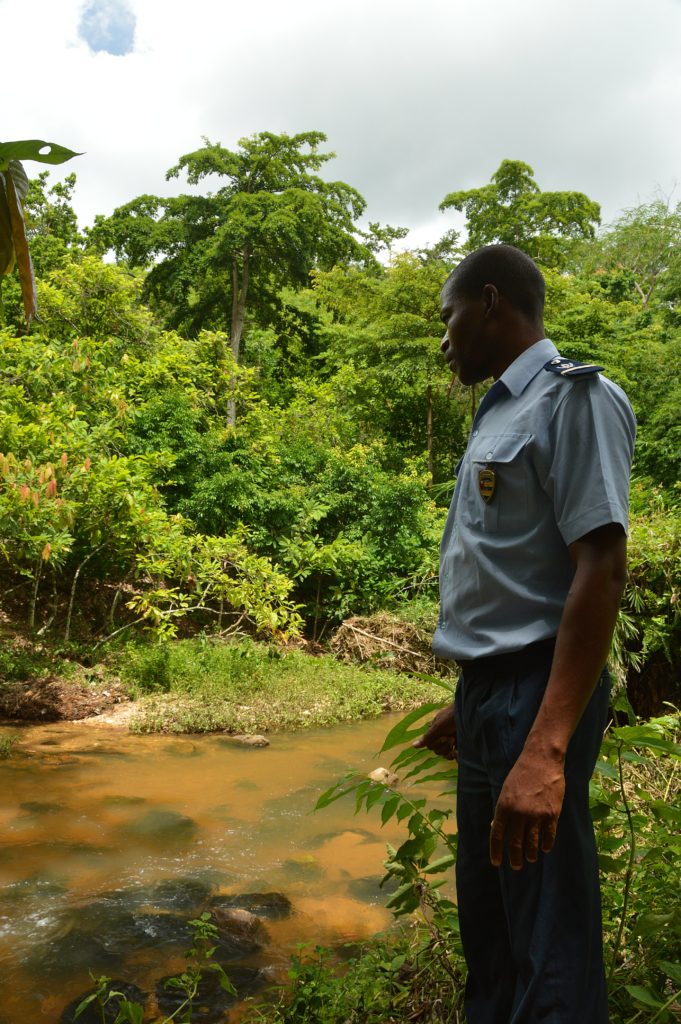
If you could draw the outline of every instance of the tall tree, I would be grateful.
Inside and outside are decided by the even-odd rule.
[[[627,210],[607,229],[601,240],[601,248],[594,253],[596,266],[592,269],[602,269],[623,276],[628,293],[645,308],[654,296],[669,304],[677,304],[681,296],[681,202],[674,207],[665,198],[657,198],[652,201]]]
[[[329,268],[339,261],[373,261],[371,250],[361,242],[355,222],[366,206],[359,192],[343,182],[326,182],[315,173],[335,155],[318,151],[327,138],[323,133],[313,131],[292,135],[263,132],[241,140],[234,152],[207,140],[202,148],[185,155],[167,172],[167,180],[185,174],[189,185],[197,186],[206,179],[220,184],[216,191],[164,199],[146,194],[117,209],[109,219],[97,218],[90,240],[101,248],[113,248],[118,258],[126,259],[131,265],[149,267],[147,290],[164,305],[169,323],[193,333],[206,326],[227,328],[234,357],[239,360],[245,320],[248,310],[273,304],[278,290],[285,284],[305,284],[312,267]]]
[[[499,243],[514,245],[545,265],[558,267],[563,265],[575,241],[594,238],[596,225],[600,222],[600,206],[581,192],[570,191],[542,192],[534,178],[534,170],[522,161],[504,160],[487,185],[474,189],[451,192],[440,203],[440,210],[452,208],[466,214],[468,235],[465,249],[471,251],[486,244]]]

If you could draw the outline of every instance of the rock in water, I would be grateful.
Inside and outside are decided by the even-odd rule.
[[[213,920],[218,930],[217,947],[221,958],[234,959],[240,958],[260,950],[269,938],[268,933],[263,923],[255,914],[240,908],[213,908],[212,913]]]
[[[399,777],[388,769],[382,767],[378,767],[368,774],[368,778],[373,781],[378,782],[390,787],[395,786],[399,781]]]
[[[290,899],[282,893],[274,892],[260,893],[224,894],[213,897],[210,902],[210,907],[216,909],[227,909],[238,908],[247,910],[261,918],[278,919],[290,916],[293,908]]]
[[[260,748],[270,746],[270,741],[265,736],[258,734],[254,734],[252,735],[235,735],[231,737],[232,740],[240,745],[249,747]]]

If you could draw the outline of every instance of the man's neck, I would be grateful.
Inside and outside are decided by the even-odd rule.
[[[546,336],[543,323],[529,325],[524,323],[518,326],[518,329],[505,336],[503,348],[499,352],[492,374],[494,380],[498,380],[507,368],[524,352]]]

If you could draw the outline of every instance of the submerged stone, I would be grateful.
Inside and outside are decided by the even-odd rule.
[[[49,802],[31,801],[20,803],[20,809],[32,814],[50,814],[57,813],[65,809],[64,805]]]
[[[73,928],[69,932],[34,946],[25,961],[27,968],[40,976],[53,977],[67,977],[90,970],[107,973],[120,965],[120,957],[115,953],[106,949],[98,937],[79,928]]]
[[[176,946],[185,949],[191,944],[192,934],[186,919],[177,915],[166,913],[132,914],[132,920],[123,925],[118,929],[102,937],[102,944],[111,951],[124,953],[126,949],[168,946]]]
[[[384,876],[376,875],[352,879],[348,882],[347,889],[349,895],[363,902],[374,903],[385,903],[386,896],[396,890],[398,883],[396,879],[391,878],[381,887],[380,882]]]
[[[153,809],[123,826],[125,832],[139,839],[157,843],[175,843],[188,842],[195,837],[198,831],[198,825],[192,819],[178,812],[159,809]]]
[[[35,899],[45,900],[50,897],[63,895],[67,891],[65,886],[52,878],[36,875],[29,878],[12,882],[0,888],[0,906],[5,901],[11,902]]]
[[[302,878],[320,875],[322,870],[317,858],[311,854],[304,854],[300,853],[288,858],[283,862],[283,866],[287,869],[288,873],[294,877]]]
[[[123,807],[143,804],[147,802],[145,798],[139,796],[129,795],[107,795],[102,800],[102,804],[105,806],[119,806]]]
[[[149,903],[160,908],[172,910],[185,910],[189,911],[201,908],[209,897],[212,887],[207,881],[194,877],[182,877],[175,879],[168,879],[157,882],[146,890]]]
[[[66,1006],[59,1019],[59,1024],[110,1024],[114,1024],[117,1017],[120,1000],[113,998],[103,1007],[103,1017],[101,1008],[96,1000],[89,1004],[85,1010],[76,1018],[76,1012],[81,1002],[96,991],[91,989],[80,995]],[[142,1004],[146,1003],[147,995],[135,985],[114,978],[109,985],[110,991],[120,992],[126,1000]]]

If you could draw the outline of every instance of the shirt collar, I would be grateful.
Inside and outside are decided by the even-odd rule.
[[[544,338],[535,343],[523,352],[511,363],[499,378],[505,385],[513,397],[518,397],[546,363],[559,353],[551,340]]]

